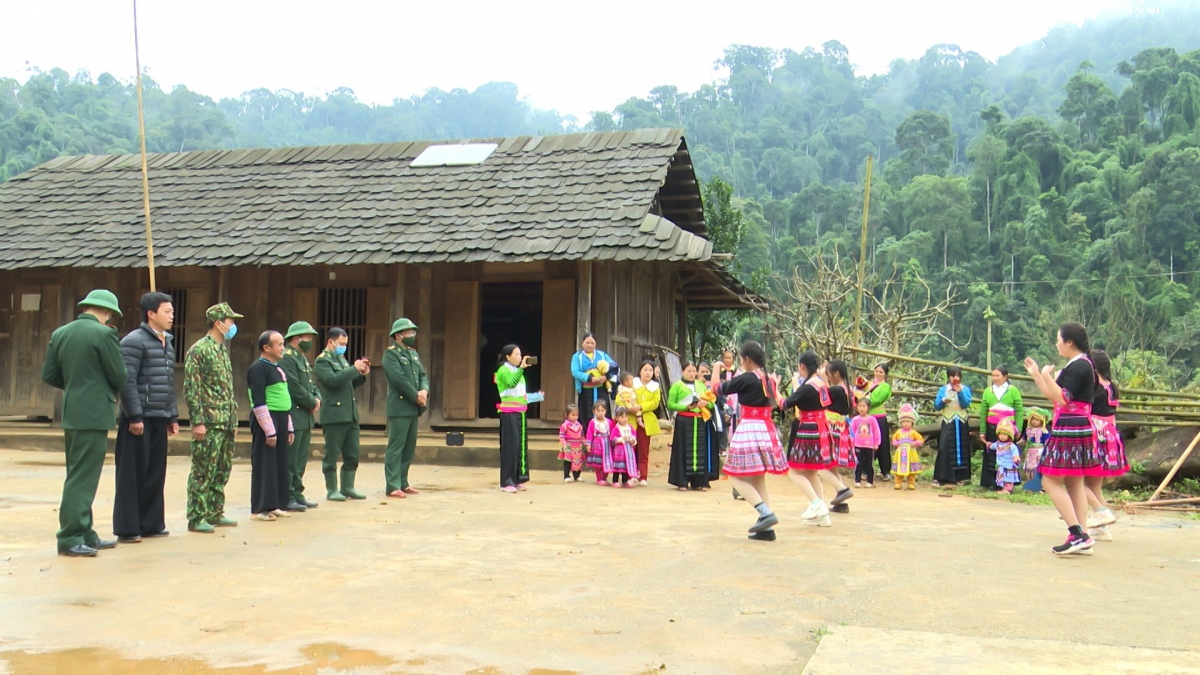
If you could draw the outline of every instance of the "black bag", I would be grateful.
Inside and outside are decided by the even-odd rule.
[[[447,446],[463,446],[465,441],[463,432],[457,431],[450,432],[447,432],[445,441]]]

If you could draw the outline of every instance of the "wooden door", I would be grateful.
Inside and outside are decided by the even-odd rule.
[[[362,422],[372,424],[386,424],[386,405],[387,385],[386,376],[382,368],[383,353],[389,345],[390,315],[390,289],[386,287],[373,287],[367,289],[366,310],[366,333],[365,356],[371,361],[372,371],[364,388],[364,394],[367,398],[366,405],[361,405],[360,410],[363,414]]]
[[[445,333],[443,391],[443,416],[447,419],[475,419],[478,415],[477,405],[479,380],[480,287],[479,281],[452,281],[447,283],[445,315]]]
[[[576,306],[575,283],[573,279],[544,280],[542,306],[542,354],[538,357],[541,370],[541,387],[545,394],[545,401],[541,407],[541,418],[556,421],[564,419],[566,406],[574,397],[573,379],[570,373],[569,364],[574,351],[574,335]]]

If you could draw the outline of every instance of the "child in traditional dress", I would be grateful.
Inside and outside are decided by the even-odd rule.
[[[588,448],[586,463],[588,467],[594,470],[596,478],[596,484],[601,486],[608,485],[607,476],[605,470],[605,459],[611,457],[611,436],[612,430],[611,423],[606,417],[607,407],[604,401],[596,401],[593,407],[594,418],[590,420],[584,437]]]
[[[1026,481],[1022,489],[1029,492],[1042,492],[1041,483],[1038,468],[1045,443],[1050,433],[1047,427],[1048,416],[1046,412],[1038,408],[1032,408],[1026,411],[1025,447],[1025,460],[1024,464]]]
[[[1018,469],[1020,465],[1020,456],[1017,444],[1012,441],[1015,435],[1015,426],[1011,418],[1007,418],[1000,421],[996,429],[997,440],[987,447],[996,454],[996,468],[995,482],[996,486],[1002,488],[1004,493],[1008,494],[1012,492],[1014,485],[1021,481]]]
[[[857,458],[854,487],[874,488],[874,471],[873,460],[881,441],[881,437],[878,418],[869,414],[870,402],[867,398],[861,398],[857,403],[858,414],[852,421],[850,426]]]
[[[563,463],[564,482],[572,482],[572,475],[575,482],[581,481],[581,473],[584,461],[584,453],[583,449],[584,435],[583,427],[579,421],[579,411],[577,405],[571,403],[567,408],[567,417],[559,429],[560,449],[558,457]]]
[[[907,403],[901,406],[898,416],[901,428],[894,433],[891,438],[894,485],[895,490],[903,489],[902,484],[906,476],[908,490],[916,490],[916,478],[922,469],[919,449],[923,444],[923,436],[914,429],[917,418],[916,412],[912,405]]]
[[[614,413],[614,422],[611,433],[610,458],[605,470],[612,474],[611,483],[613,487],[620,487],[631,488],[636,487],[639,478],[636,457],[636,433],[634,427],[629,424],[628,411],[623,407],[618,406]]]

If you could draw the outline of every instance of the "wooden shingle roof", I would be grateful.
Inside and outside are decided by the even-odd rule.
[[[148,156],[156,264],[166,266],[366,264],[546,260],[608,260],[709,261],[713,250],[705,235],[697,183],[681,130],[655,130],[455,141],[173,153]],[[35,267],[145,267],[140,161],[137,155],[61,157],[0,185],[0,269]],[[494,142],[500,147],[482,163],[468,166],[412,167],[411,161],[430,145]]]

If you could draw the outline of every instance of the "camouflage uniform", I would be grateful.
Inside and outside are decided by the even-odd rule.
[[[225,502],[224,489],[230,476],[237,423],[237,404],[235,398],[231,364],[227,345],[205,334],[186,353],[184,368],[184,391],[192,427],[206,425],[206,435],[203,441],[191,440],[191,468],[187,489],[187,515],[189,527],[203,521],[214,525],[224,514]],[[209,324],[228,318],[242,318],[224,302],[207,309],[206,318]]]

